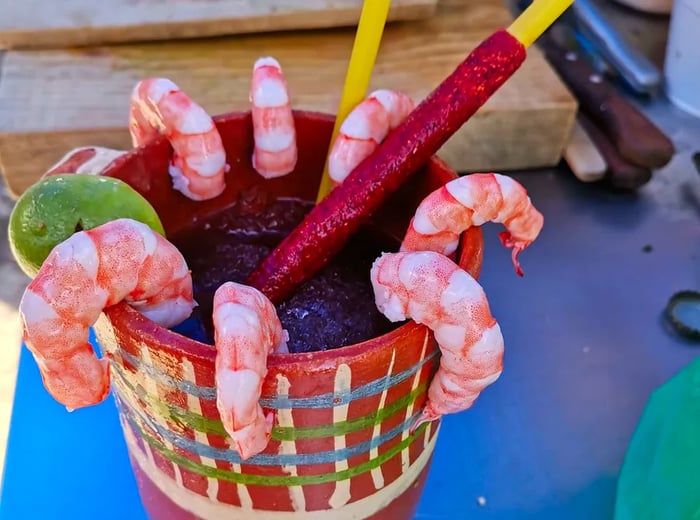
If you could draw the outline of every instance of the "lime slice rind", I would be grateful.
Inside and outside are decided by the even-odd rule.
[[[31,278],[35,276],[44,261],[54,247],[78,231],[90,229],[119,218],[129,218],[144,223],[160,234],[166,236],[162,224],[155,210],[147,200],[124,181],[111,177],[68,174],[46,176],[29,188],[17,201],[10,216],[8,228],[8,235],[11,251],[21,269]]]

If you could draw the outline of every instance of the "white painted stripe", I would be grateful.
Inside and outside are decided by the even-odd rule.
[[[156,381],[150,377],[146,376],[140,378],[140,382],[143,384],[144,388],[148,393],[161,399]],[[139,344],[140,353],[140,357],[144,364],[148,366],[153,366],[153,362],[149,350],[144,343]],[[183,483],[182,474],[180,468],[177,464],[173,463],[172,464],[176,481],[179,485],[184,487]],[[158,424],[169,429],[169,427],[164,419],[157,414],[153,414],[153,420]],[[175,451],[172,444],[165,439],[161,439],[161,441],[170,451]],[[147,450],[152,461],[152,456],[150,448]]]
[[[350,498],[350,479],[336,481],[334,491],[329,500],[329,505],[334,509],[338,509],[347,504]],[[334,392],[340,396],[350,391],[352,374],[350,367],[346,364],[340,364],[337,369],[335,377],[334,388]],[[333,422],[336,424],[347,420],[349,403],[333,407]],[[346,449],[346,435],[334,436],[334,447],[336,451]],[[344,459],[335,462],[335,471],[338,472],[348,469],[348,461]]]
[[[410,463],[409,450],[405,448],[401,453],[403,471],[406,471]],[[421,352],[421,359],[425,358],[426,353],[429,342],[430,334],[427,328]],[[422,369],[421,367],[414,375],[411,387],[411,392],[419,386]],[[405,416],[405,421],[412,417],[414,412],[414,401],[408,404]],[[401,439],[403,441],[409,437],[409,430],[405,429],[402,434]]]
[[[236,486],[240,502],[241,502],[241,510],[246,511],[253,511],[253,502],[249,492],[245,484],[237,483]],[[232,463],[232,471],[240,474],[242,473],[241,464]]]
[[[427,447],[430,441],[429,440],[430,434],[432,430],[434,423],[432,420],[431,422],[427,423],[427,427],[425,428],[424,439],[424,448],[428,448]]]
[[[94,150],[95,154],[92,158],[81,164],[80,163],[75,171],[76,174],[99,175],[111,162],[128,152],[96,146],[88,146],[75,148],[66,153],[62,158],[45,171],[48,172],[61,165],[72,157],[83,151],[90,150]]]
[[[223,518],[230,520],[255,520],[261,518],[268,520],[329,520],[355,520],[373,515],[385,507],[410,487],[426,465],[434,449],[437,435],[433,439],[411,467],[396,480],[370,496],[343,506],[331,512],[327,510],[304,512],[252,511],[222,503],[213,502],[205,497],[188,490],[177,484],[142,455],[130,430],[125,428],[124,432],[127,445],[134,459],[140,468],[156,487],[180,508],[204,520],[219,520]]]
[[[392,373],[395,361],[396,353],[395,347],[392,351],[392,355],[386,376],[386,382],[387,386],[383,391],[381,395],[378,410],[382,410],[385,405],[387,395],[389,387],[389,379]],[[381,489],[384,485],[384,478],[381,466],[371,469],[371,475],[376,489]],[[381,433],[381,423],[379,423],[374,425],[372,437],[378,437]],[[378,445],[370,450],[370,459],[378,458]]]
[[[95,156],[82,164],[76,169],[76,173],[81,174],[94,175],[98,175],[105,170],[108,165],[118,158],[127,153],[127,152],[120,150],[116,150],[103,147],[96,147],[89,147],[95,150]]]
[[[207,477],[207,495],[214,501],[218,501],[219,480]],[[194,368],[190,360],[183,357],[182,362],[183,378],[192,381],[196,381]],[[200,402],[198,398],[188,393],[187,396],[187,406],[190,411],[198,415],[203,416]],[[195,429],[194,431],[194,437],[196,441],[209,445],[209,441],[206,434]],[[212,459],[200,456],[201,462],[205,465],[216,468],[216,462]]]
[[[305,511],[306,507],[305,498],[302,486],[290,486],[289,489],[290,500],[295,511]],[[279,426],[291,428],[294,427],[292,412],[291,408],[277,409],[277,419]],[[277,396],[288,397],[291,384],[289,380],[281,374],[277,374]],[[284,440],[280,442],[280,454],[296,454],[296,441]],[[296,465],[284,465],[283,470],[294,476],[298,476]]]

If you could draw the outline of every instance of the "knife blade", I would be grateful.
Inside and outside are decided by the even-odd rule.
[[[661,74],[655,65],[643,54],[627,42],[622,36],[609,22],[603,13],[593,5],[592,0],[575,0],[571,7],[564,11],[552,27],[560,26],[566,26],[581,39],[585,41],[589,53],[595,56],[594,60],[601,64],[605,63],[614,69],[630,88],[639,94],[652,95],[658,91],[661,83]],[[516,0],[516,6],[522,12],[533,0]]]
[[[653,94],[657,92],[661,83],[661,74],[657,67],[645,56],[631,45],[608,21],[604,15],[594,4],[591,0],[575,0],[570,9],[574,20],[567,20],[587,38],[605,60],[615,68],[625,82],[635,91],[642,94]]]
[[[611,78],[615,78],[619,76],[611,64],[604,59],[594,44],[590,41],[588,37],[579,30],[574,29],[572,32],[575,43],[583,55],[596,71]]]

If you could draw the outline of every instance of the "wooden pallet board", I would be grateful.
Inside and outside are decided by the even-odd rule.
[[[354,30],[326,31],[223,38],[214,40],[116,46],[73,50],[7,52],[0,77],[0,161],[9,189],[18,195],[71,148],[86,145],[126,148],[131,147],[127,127],[129,95],[136,81],[148,76],[169,77],[213,114],[248,108],[249,77],[255,58],[270,54],[281,61],[289,85],[293,107],[334,113],[339,100],[354,36]],[[442,148],[439,155],[459,171],[494,171],[549,166],[559,162],[575,117],[577,103],[537,49],[531,48],[523,66]],[[442,0],[434,17],[423,21],[395,24],[387,28],[370,87],[402,90],[420,101],[477,45],[496,28],[509,25],[512,17],[500,0],[467,1]]]
[[[63,47],[229,35],[235,34],[351,26],[356,24],[363,5],[363,0],[160,0],[0,0],[0,48],[12,48]],[[392,0],[388,21],[411,20],[428,17],[434,13],[437,0]]]

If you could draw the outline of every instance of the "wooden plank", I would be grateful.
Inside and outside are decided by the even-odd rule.
[[[0,48],[39,48],[96,45],[139,41],[162,40],[305,29],[351,26],[356,24],[363,4],[362,0],[154,0],[114,0],[106,1],[84,0],[0,0]],[[438,0],[392,0],[388,21],[411,20],[432,16]]]
[[[213,40],[133,45],[72,50],[7,52],[0,79],[0,160],[9,188],[15,195],[22,191],[71,148],[86,145],[126,148],[130,146],[127,124],[129,95],[136,81],[148,76],[170,77],[212,114],[248,108],[248,91],[252,64],[260,55],[271,55],[280,60],[288,80],[293,107],[333,112],[338,104],[354,34],[350,29],[297,34],[291,33],[223,38]],[[536,48],[532,48],[525,63],[486,105],[443,146],[439,155],[459,171],[507,170],[555,165],[560,159],[576,114],[576,102]],[[511,16],[500,0],[466,1],[442,0],[433,19],[393,25],[386,30],[371,87],[402,90],[420,101],[493,29],[509,24]]]

